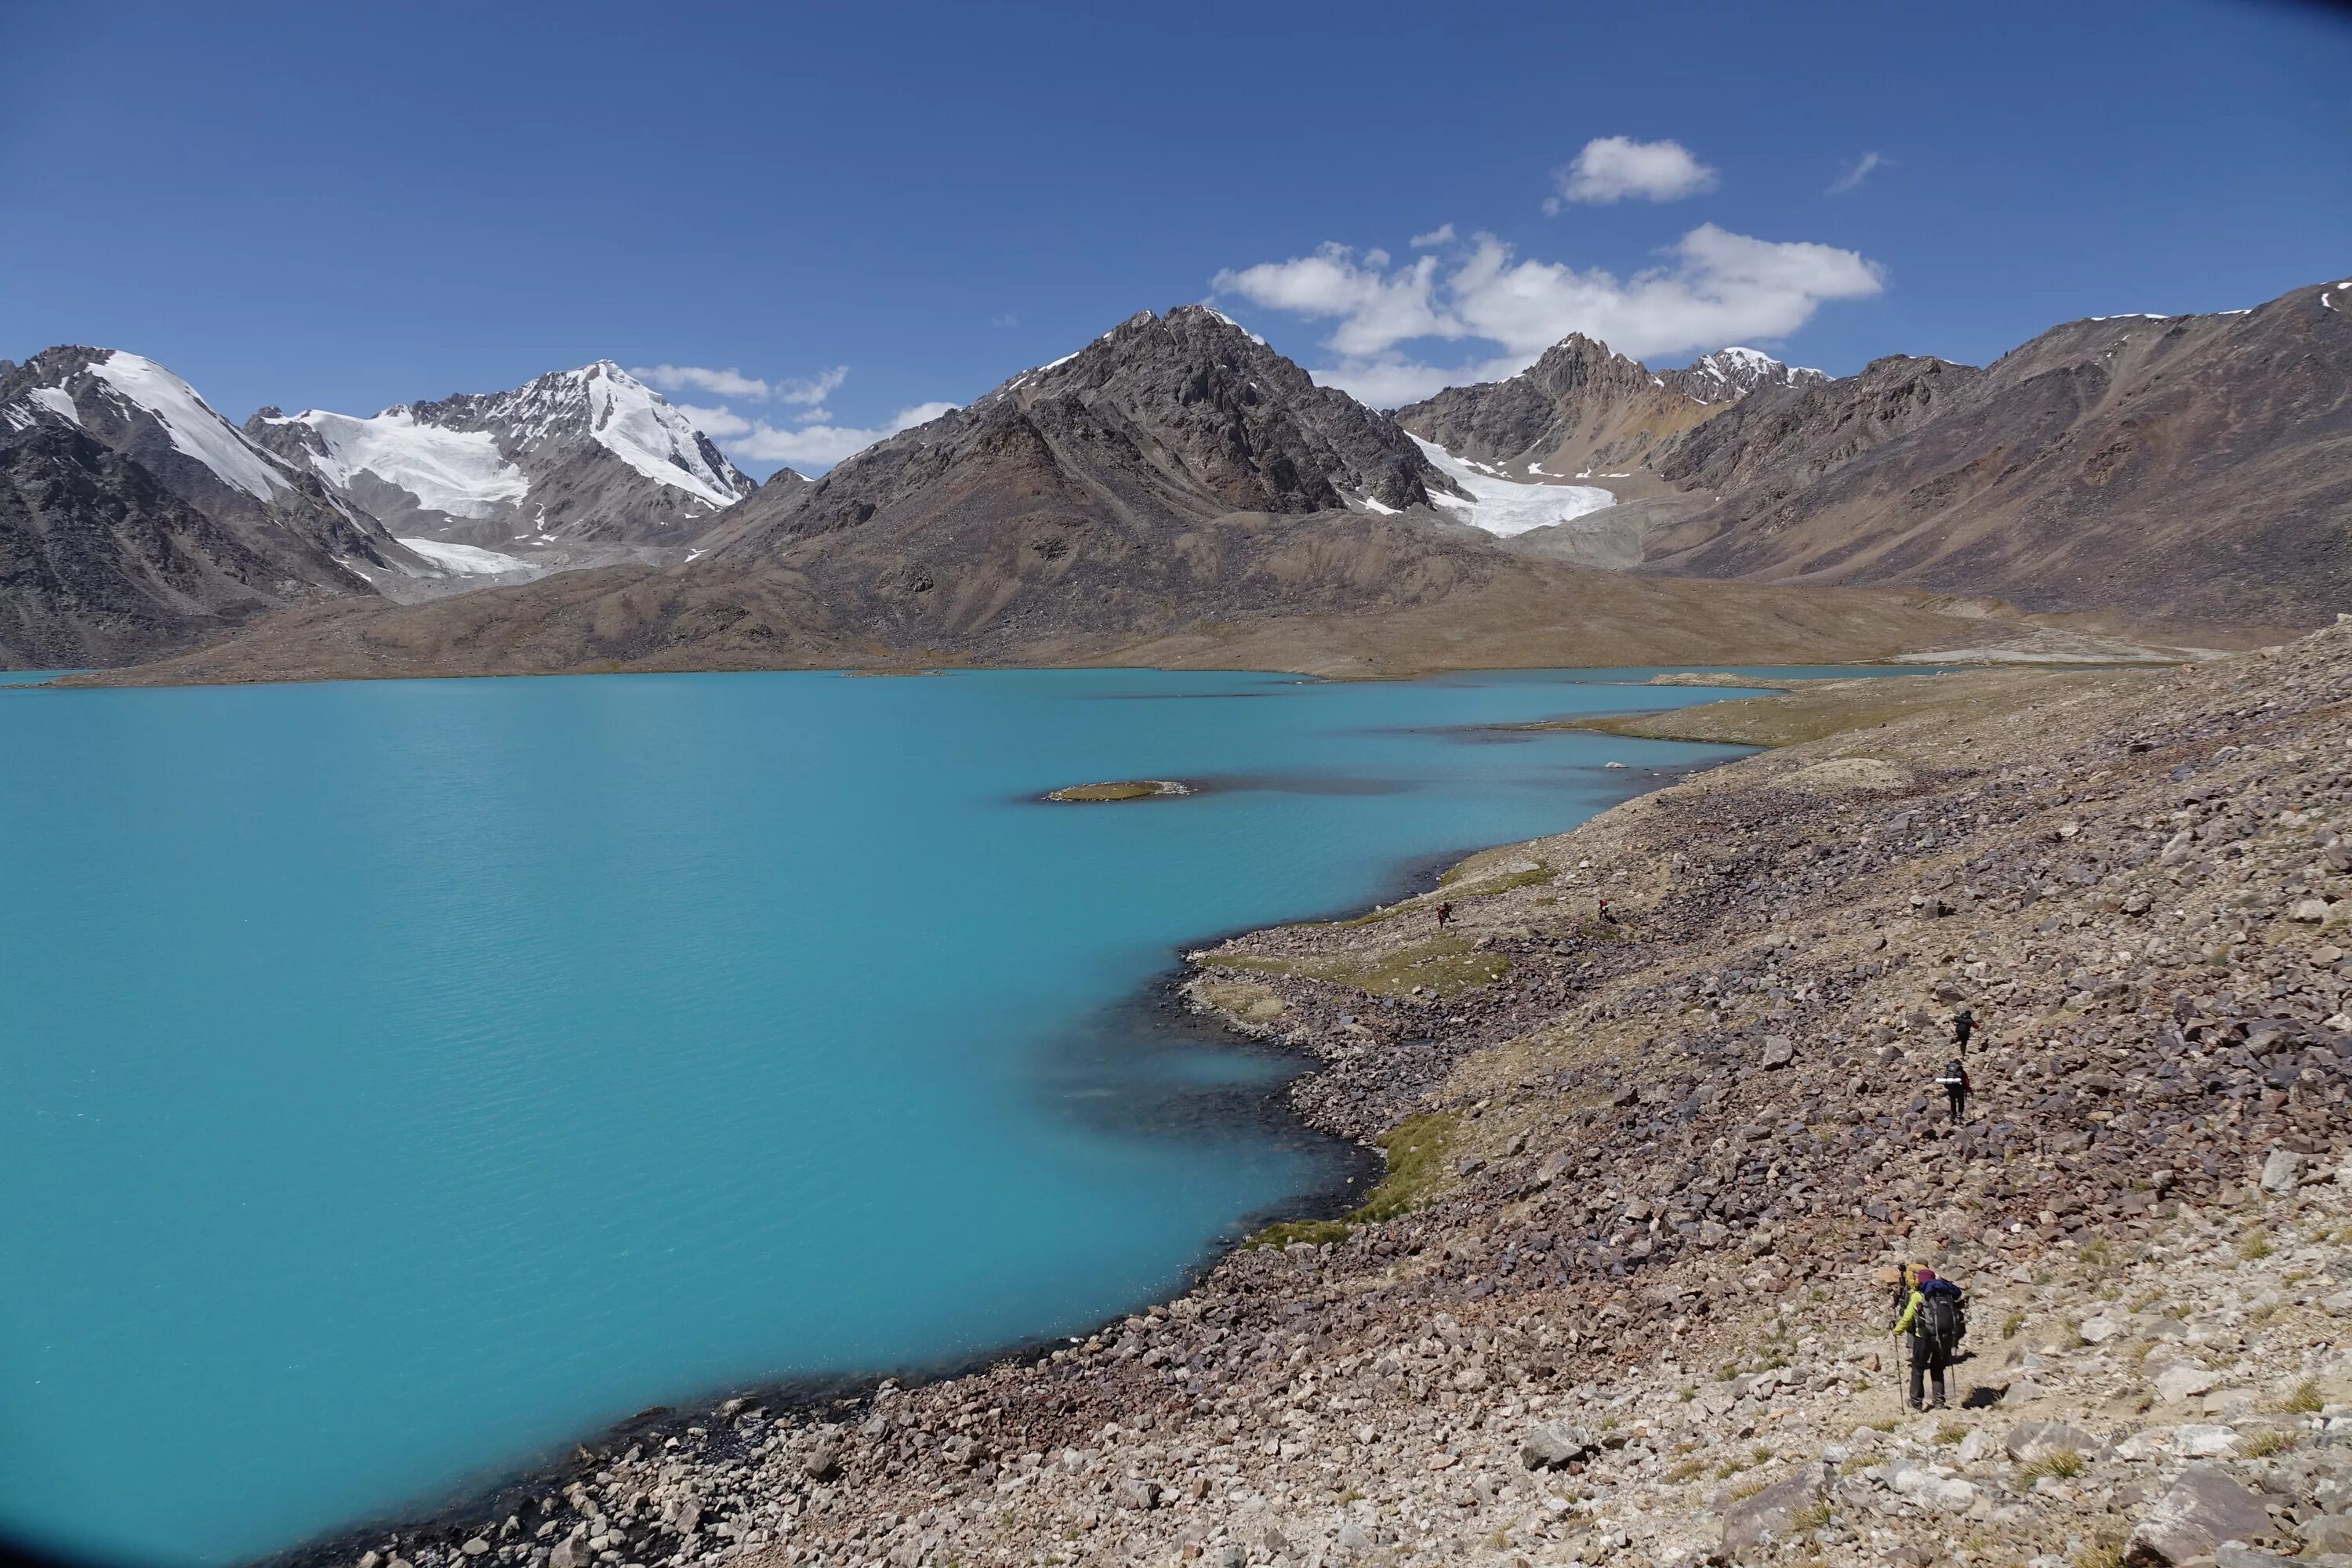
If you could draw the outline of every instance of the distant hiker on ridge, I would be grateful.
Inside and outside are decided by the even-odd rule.
[[[1442,901],[1435,909],[1436,924],[1442,929],[1449,924],[1453,914],[1453,906],[1450,901]]]

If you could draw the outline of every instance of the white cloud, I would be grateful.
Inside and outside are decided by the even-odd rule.
[[[707,407],[681,404],[675,405],[695,428],[716,440],[745,433],[752,428],[751,423],[725,406]]]
[[[772,382],[746,375],[735,369],[663,364],[634,369],[631,374],[667,393],[690,388],[729,398],[757,402],[773,401],[788,405],[817,407],[847,379],[849,366],[834,366],[809,377]]]
[[[1825,194],[1835,195],[1849,192],[1859,186],[1877,169],[1891,163],[1874,150],[1863,154],[1854,166],[1827,188]]]
[[[802,470],[828,468],[893,435],[950,412],[959,405],[944,401],[932,401],[900,409],[884,428],[846,427],[821,422],[786,428],[764,422],[745,423],[744,430],[725,442],[729,455],[744,460],[782,462]]]
[[[1431,248],[1453,243],[1456,237],[1454,226],[1450,221],[1433,230],[1412,237],[1410,243],[1411,247],[1416,249]]]
[[[1622,135],[1591,140],[1568,166],[1554,172],[1556,194],[1543,204],[1546,213],[1558,213],[1564,202],[1611,204],[1632,197],[1658,202],[1673,201],[1713,189],[1717,182],[1717,171],[1700,162],[1677,141],[1639,142]]]
[[[666,364],[635,368],[630,373],[638,379],[668,393],[690,387],[719,396],[763,400],[770,395],[769,383],[743,375],[739,370]]]
[[[845,364],[824,370],[809,378],[775,383],[772,395],[776,401],[789,405],[821,406],[829,395],[842,384],[850,371]]]
[[[1444,271],[1432,255],[1394,269],[1345,247],[1327,244],[1312,256],[1220,272],[1213,287],[1265,306],[1337,323],[1325,342],[1338,361],[1314,375],[1379,405],[1393,405],[1449,384],[1496,379],[1523,368],[1560,338],[1580,331],[1638,358],[1789,335],[1805,323],[1823,301],[1873,297],[1884,289],[1883,268],[1853,251],[1807,242],[1773,242],[1735,234],[1708,224],[1687,231],[1658,265],[1622,279],[1606,269],[1519,258],[1507,243],[1482,233]],[[1401,347],[1420,339],[1486,342],[1491,348],[1450,366],[1433,364]]]
[[[1359,260],[1350,247],[1328,243],[1312,257],[1219,272],[1212,282],[1216,290],[1241,296],[1261,305],[1316,318],[1340,318],[1329,345],[1345,354],[1371,354],[1396,342],[1428,335],[1454,336],[1431,305],[1438,258],[1425,255],[1393,273],[1385,272],[1386,253],[1374,251]]]

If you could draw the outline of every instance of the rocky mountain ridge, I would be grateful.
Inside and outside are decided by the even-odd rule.
[[[1532,472],[1558,477],[1627,477],[1720,410],[1763,387],[1805,387],[1829,379],[1820,371],[1792,367],[1754,349],[1733,346],[1702,357],[1685,368],[1657,371],[1579,332],[1552,346],[1528,369],[1503,381],[1453,387],[1395,412],[1401,426],[1459,456],[1491,463],[1535,466]]]
[[[121,663],[175,651],[288,605],[373,593],[375,580],[432,570],[365,514],[347,507],[304,468],[286,464],[247,439],[183,381],[152,360],[119,352],[64,344],[0,374],[0,659],[33,666]]]
[[[2200,316],[2095,318],[2059,325],[1979,370],[1926,358],[1883,358],[1853,378],[1759,392],[1734,404],[1660,455],[1659,472],[1702,503],[1650,532],[1643,559],[1647,570],[1790,583],[1894,584],[2006,597],[2034,610],[2119,607],[2189,621],[2315,624],[2352,601],[2352,550],[2343,528],[2352,500],[2352,314],[2334,307],[2327,288],[2304,288],[2249,310]]]

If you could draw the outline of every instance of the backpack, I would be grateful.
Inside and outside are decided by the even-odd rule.
[[[1964,1063],[1956,1058],[1947,1065],[1941,1081],[1948,1088],[1956,1087],[1965,1090],[1969,1086],[1969,1079]]]
[[[1961,1289],[1948,1280],[1938,1279],[1923,1287],[1921,1305],[1914,1319],[1914,1334],[1936,1346],[1947,1358],[1956,1352],[1965,1335],[1967,1324],[1966,1298]]]

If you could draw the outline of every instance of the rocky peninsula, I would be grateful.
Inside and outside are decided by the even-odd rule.
[[[2197,668],[1985,673],[1827,685],[1626,723],[1773,747],[1622,805],[1570,834],[1477,857],[1425,894],[1352,920],[1262,931],[1188,955],[1193,1002],[1321,1058],[1293,1092],[1303,1116],[1389,1152],[1391,1176],[1353,1215],[1283,1226],[1212,1267],[1193,1290],[1069,1345],[942,1381],[796,1406],[735,1399],[694,1423],[583,1448],[572,1471],[434,1526],[381,1533],[312,1558],[366,1568],[924,1565],[1605,1563],[2257,1564],[2352,1553],[2352,1163],[2346,1160],[2352,1058],[2352,628],[2345,626]],[[1951,1409],[1905,1410],[1882,1267],[1924,1260],[1969,1288],[1972,1322]],[[1974,1010],[1969,1114],[1954,1125],[1934,1087],[1960,1005]]]

